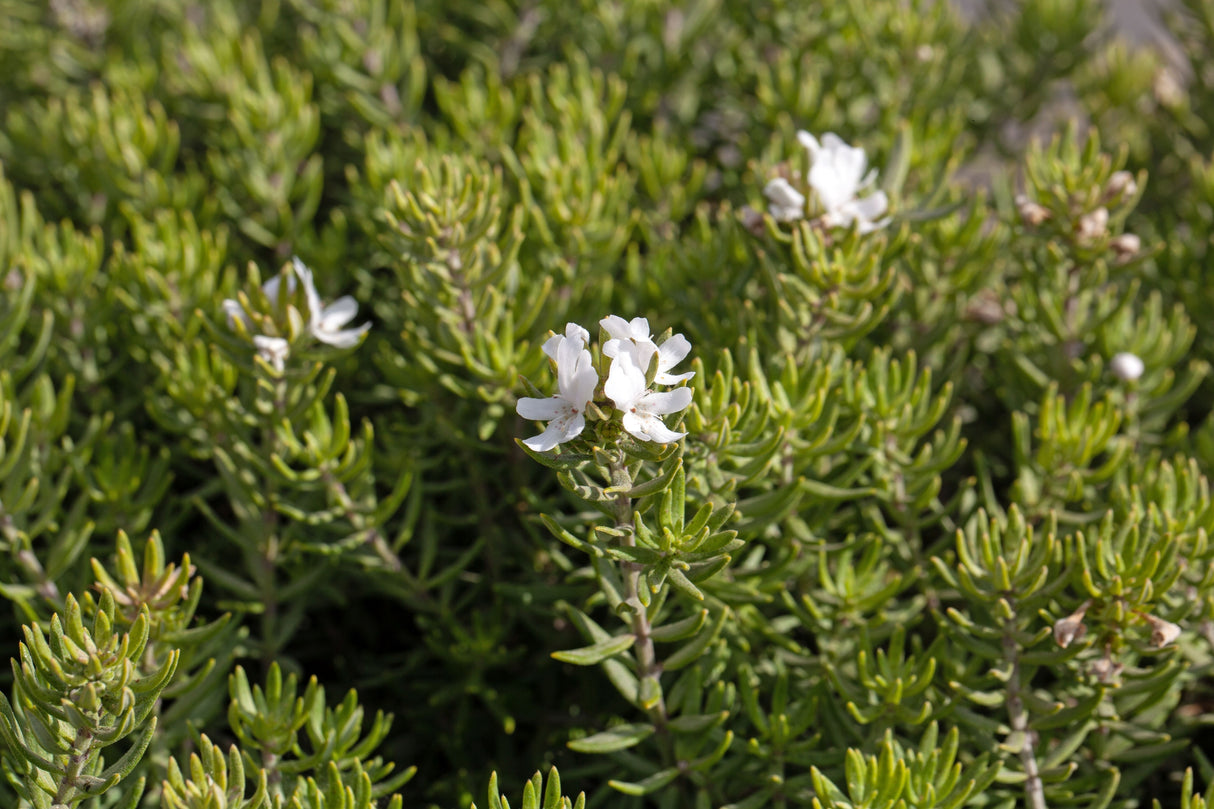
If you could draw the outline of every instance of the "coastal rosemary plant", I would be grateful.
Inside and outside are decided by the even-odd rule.
[[[0,0],[0,592],[12,672],[0,679],[0,804],[41,809],[399,809],[404,806],[913,809],[1214,806],[1210,669],[1214,664],[1213,297],[1206,279],[1214,221],[1214,136],[1209,126],[1214,2],[1181,0],[1163,17],[1169,48],[1129,45],[1097,0],[1022,0],[969,19],[946,2],[601,1],[235,0]]]

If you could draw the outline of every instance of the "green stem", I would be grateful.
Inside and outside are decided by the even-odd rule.
[[[1013,731],[1021,734],[1022,738],[1019,755],[1026,778],[1025,783],[1026,809],[1047,809],[1042,782],[1036,758],[1036,737],[1034,732],[1029,726],[1029,716],[1021,695],[1020,651],[1013,634],[1013,624],[1008,624],[1005,628],[1002,642],[1005,659],[1011,663],[1011,673],[1007,687],[1007,707],[1010,725]]]
[[[70,801],[77,797],[80,787],[80,779],[85,769],[92,757],[93,737],[92,731],[87,728],[79,728],[70,750],[64,773],[57,788],[53,806],[68,806]]]
[[[631,608],[631,628],[636,639],[632,648],[636,661],[637,669],[636,673],[643,693],[645,681],[652,679],[660,692],[661,664],[657,661],[652,634],[652,629],[646,608],[641,602],[638,594],[642,567],[639,563],[629,561],[623,563],[625,587],[625,601]],[[612,509],[616,527],[625,532],[621,540],[625,546],[635,547],[634,525],[631,497],[623,492],[631,488],[633,481],[623,458],[614,460],[610,468],[611,486],[623,490],[616,496]],[[649,718],[659,733],[668,743],[667,730],[668,718],[663,696],[659,696],[658,701],[648,709]]]
[[[281,549],[278,534],[278,513],[274,507],[277,497],[276,487],[271,476],[267,475],[265,482],[265,498],[266,506],[262,514],[263,531],[256,558],[253,563],[256,569],[254,578],[259,585],[262,605],[261,621],[261,652],[260,659],[263,671],[268,671],[281,647],[280,640],[277,636],[280,610],[277,583],[277,567]],[[279,448],[274,419],[282,418],[286,411],[286,380],[280,375],[274,384],[273,415],[263,428],[263,451],[267,459],[276,454]]]
[[[343,483],[326,466],[321,469],[322,478],[328,487],[331,495],[342,510],[342,514],[356,531],[365,533],[364,544],[372,549],[391,571],[398,573],[405,572],[401,562],[377,527],[367,526],[365,516],[359,513],[355,507],[353,501]]]

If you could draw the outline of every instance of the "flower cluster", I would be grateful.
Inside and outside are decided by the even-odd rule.
[[[882,217],[888,210],[888,200],[884,191],[878,190],[862,198],[858,196],[875,182],[878,172],[874,169],[866,174],[867,162],[865,151],[858,147],[851,147],[833,133],[825,134],[820,143],[809,131],[798,131],[798,140],[808,151],[811,162],[806,184],[816,200],[817,220],[825,227],[850,227],[856,223],[860,233],[868,233],[885,226],[890,220]],[[769,202],[769,212],[778,222],[794,221],[805,217],[807,197],[784,177],[769,181],[763,191]],[[800,180],[800,174],[794,174],[793,180]]]
[[[316,340],[338,348],[349,348],[355,346],[370,327],[370,322],[355,328],[342,328],[357,315],[358,303],[350,296],[343,296],[327,306],[322,302],[315,287],[312,272],[297,256],[293,260],[292,273],[286,276],[287,295],[293,295],[299,285],[303,288],[307,309],[307,330]],[[260,356],[268,362],[280,374],[289,355],[290,342],[279,336],[257,334],[253,336],[254,346]],[[246,331],[253,331],[254,323],[240,302],[234,299],[225,299],[220,306],[232,328],[240,321]],[[275,275],[262,286],[262,290],[271,308],[277,308],[282,279],[282,275]]]
[[[666,391],[654,391],[650,385],[673,386],[691,378],[695,372],[676,374],[670,372],[690,351],[690,342],[681,334],[673,335],[659,344],[654,342],[647,319],[639,317],[629,321],[612,314],[599,323],[610,338],[602,345],[602,354],[611,361],[601,392],[620,413],[623,428],[637,440],[665,443],[676,441],[686,434],[668,429],[660,416],[681,411],[692,401],[691,388],[679,387]],[[543,346],[544,353],[556,364],[558,394],[548,398],[520,398],[516,411],[524,418],[549,422],[544,432],[522,442],[531,449],[540,452],[547,451],[578,436],[585,429],[586,413],[599,388],[600,376],[588,347],[590,333],[577,323],[568,323],[564,333],[552,336]],[[656,356],[656,373],[651,383],[646,374]]]

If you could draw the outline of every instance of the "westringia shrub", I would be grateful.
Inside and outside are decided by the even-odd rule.
[[[883,2],[320,0],[173,2],[0,0],[0,591],[11,672],[0,681],[0,805],[36,809],[396,809],[407,806],[908,809],[1213,807],[1214,660],[1213,293],[1207,279],[1214,241],[1214,1],[1180,0],[1165,16],[1174,49],[1128,45],[1098,0],[1021,0],[966,19],[944,1]]]

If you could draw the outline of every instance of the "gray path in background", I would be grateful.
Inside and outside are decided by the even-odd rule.
[[[1171,44],[1167,33],[1158,23],[1161,9],[1174,5],[1170,0],[1104,0],[1109,8],[1109,17],[1114,26],[1129,40],[1136,43],[1161,45],[1167,50]],[[949,0],[966,15],[973,17],[980,15],[985,9],[997,7],[1008,0]]]

